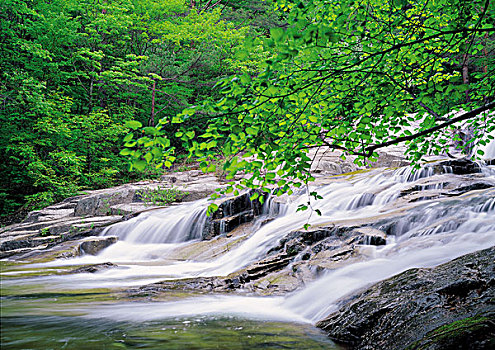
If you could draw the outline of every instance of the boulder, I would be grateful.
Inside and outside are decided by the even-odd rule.
[[[336,175],[355,171],[359,169],[357,165],[353,163],[354,157],[350,156],[347,160],[342,160],[342,151],[337,151],[331,150],[327,147],[323,147],[316,150],[311,150],[308,155],[313,160],[311,164],[311,169],[310,169],[312,173],[319,173],[329,175]]]
[[[80,253],[83,254],[96,255],[102,250],[117,242],[118,238],[115,236],[104,236],[100,237],[90,237],[86,238],[80,243],[79,248]]]
[[[495,247],[466,255],[444,264],[430,269],[412,269],[348,296],[339,302],[340,309],[317,323],[317,327],[323,329],[329,337],[339,342],[350,345],[356,349],[493,349],[495,345]]]
[[[216,236],[230,232],[242,224],[252,221],[261,214],[263,210],[263,206],[258,199],[251,201],[250,198],[255,191],[249,191],[235,197],[228,197],[222,200],[218,205],[218,210],[208,217],[202,233],[203,240],[208,240]],[[267,195],[266,193],[259,194],[266,199]]]
[[[74,269],[68,273],[94,273],[105,269],[117,267],[117,265],[110,262],[105,262],[107,263],[103,263],[85,266],[78,268]]]
[[[486,181],[476,181],[470,183],[464,184],[446,193],[444,193],[448,196],[458,196],[471,191],[478,190],[486,189],[490,188],[495,187],[495,183]]]
[[[465,158],[455,159],[444,161],[439,162],[434,164],[433,168],[436,174],[446,173],[450,173],[458,175],[464,175],[468,174],[481,173],[481,169],[480,165],[473,161],[469,159]]]
[[[373,228],[369,227],[363,227],[354,230],[351,234],[355,234],[359,237],[357,242],[360,244],[377,246],[386,244],[386,240],[387,236],[383,231]]]
[[[127,185],[101,191],[95,191],[91,195],[83,197],[78,201],[74,211],[74,216],[93,216],[110,214],[111,210],[110,207],[117,204],[128,203],[132,202],[136,192],[136,189],[129,185]]]

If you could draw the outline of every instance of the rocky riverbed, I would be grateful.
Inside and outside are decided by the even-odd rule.
[[[402,254],[410,259],[409,251],[417,250],[419,256],[433,245],[445,245],[444,253],[454,249],[453,256],[466,255],[437,267],[407,269],[407,265],[362,281],[338,298],[320,312],[309,316],[333,339],[359,349],[448,349],[467,344],[477,349],[488,349],[494,346],[493,247],[474,253],[469,243],[456,243],[457,236],[464,237],[466,232],[481,237],[495,237],[495,179],[491,168],[464,159],[433,162],[415,173],[406,168],[359,169],[336,162],[330,165],[322,158],[315,172],[315,185],[329,201],[321,203],[322,217],[297,217],[289,212],[297,201],[291,198],[269,198],[264,194],[265,204],[249,201],[251,192],[218,200],[219,210],[211,217],[202,216],[203,204],[193,201],[203,198],[223,184],[218,179],[195,171],[168,175],[159,182],[143,182],[87,193],[32,213],[21,223],[2,228],[0,232],[0,252],[5,264],[63,262],[77,261],[73,268],[52,271],[63,281],[64,276],[77,275],[84,279],[88,273],[99,280],[144,266],[146,271],[158,271],[164,278],[156,281],[157,272],[146,272],[130,286],[122,285],[118,291],[119,299],[152,302],[164,300],[171,294],[199,295],[280,296],[297,299],[298,293],[329,275],[357,266],[370,264]],[[193,231],[182,235],[188,237],[164,246],[162,253],[156,253],[152,245],[128,246],[129,237],[136,237],[135,229],[161,212],[177,214],[177,229]],[[156,187],[177,189],[187,194],[180,200],[190,206],[182,211],[170,211],[144,202],[140,191]],[[136,248],[142,262],[120,262],[108,251],[119,251]],[[418,259],[417,266],[434,266],[449,259],[426,256],[424,264]],[[197,211],[193,219],[186,219],[189,211]],[[389,161],[402,165],[399,158],[390,157]],[[303,230],[302,225],[311,219],[311,227]],[[490,238],[478,247],[490,246]],[[146,283],[147,273],[154,282]],[[354,172],[341,174],[346,169]]]
[[[325,330],[332,339],[351,345],[356,349],[369,349],[371,343],[375,348],[386,349],[494,349],[495,342],[495,247],[465,255],[445,264],[429,269],[412,269],[339,300],[340,309],[319,322],[317,326]]]

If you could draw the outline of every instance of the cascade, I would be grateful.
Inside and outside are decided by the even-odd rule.
[[[104,230],[102,235],[112,235],[116,236],[121,240],[134,243],[178,243],[201,238],[202,230],[206,221],[206,210],[208,203],[206,199],[174,206],[167,208],[143,213],[132,219],[111,226]]]
[[[263,208],[263,214],[253,226],[252,233],[245,240],[219,256],[205,261],[166,261],[170,250],[199,239],[206,221],[207,199],[144,213],[127,221],[110,227],[102,234],[119,236],[119,242],[107,248],[97,256],[84,256],[76,259],[58,260],[44,265],[114,262],[120,267],[93,274],[39,277],[39,281],[69,288],[127,286],[136,286],[164,280],[216,276],[225,276],[267,256],[267,252],[291,232],[298,230],[307,222],[314,226],[345,220],[349,221],[384,216],[401,208],[401,193],[415,185],[419,191],[442,190],[443,184],[425,185],[414,183],[438,175],[430,165],[416,172],[407,167],[396,170],[372,170],[354,175],[350,178],[314,188],[324,198],[311,204],[322,212],[320,216],[298,211],[299,204],[306,204],[310,196],[306,193],[291,197],[285,205],[269,197]],[[119,303],[118,309],[111,305],[87,309],[88,317],[105,317],[121,319],[139,319],[162,318],[201,314],[226,313],[239,309],[252,317],[281,320],[289,319],[301,321],[314,322],[335,310],[338,300],[353,291],[414,267],[430,267],[474,251],[495,245],[495,190],[489,189],[474,196],[461,196],[441,201],[432,200],[407,206],[401,219],[381,220],[379,228],[388,233],[386,246],[369,246],[373,252],[367,259],[324,273],[315,281],[285,297],[206,296],[178,301],[154,302],[152,306],[145,303]],[[491,181],[495,181],[492,168],[483,168],[482,176]],[[453,170],[444,166],[443,173],[450,174]],[[277,217],[267,223],[265,219],[268,215]]]
[[[473,154],[477,154],[477,151],[480,150],[484,153],[481,157],[483,160],[491,160],[495,159],[495,130],[492,131],[492,132],[488,134],[490,137],[494,138],[489,142],[485,145],[479,145],[474,148],[474,150]]]
[[[445,208],[425,207],[404,219],[405,225],[401,225],[396,237],[392,244],[388,244],[377,251],[374,259],[353,264],[326,274],[303,290],[288,297],[284,304],[290,310],[304,316],[314,322],[324,317],[336,309],[336,300],[357,289],[392,276],[414,267],[430,267],[446,262],[464,254],[477,250],[488,248],[495,245],[495,213],[494,198],[486,199],[467,208],[464,204],[449,209]],[[463,216],[457,218],[461,223],[451,223],[443,221],[445,215]]]

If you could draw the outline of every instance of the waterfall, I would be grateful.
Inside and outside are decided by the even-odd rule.
[[[269,298],[225,296],[207,296],[179,301],[153,303],[153,316],[148,316],[146,304],[118,304],[118,310],[111,305],[93,310],[95,316],[130,318],[175,317],[180,309],[180,315],[219,313],[238,308],[249,314],[256,314],[265,319],[283,319],[284,315],[295,319],[315,322],[338,308],[340,299],[354,291],[414,267],[431,267],[468,253],[495,245],[495,189],[486,189],[476,194],[410,203],[400,197],[402,192],[414,187],[418,191],[440,191],[444,185],[425,182],[424,178],[435,176],[432,165],[415,172],[410,167],[393,170],[377,169],[333,181],[329,184],[310,188],[324,198],[314,202],[306,192],[292,197],[284,204],[272,197],[268,198],[263,208],[263,215],[278,216],[267,222],[261,217],[244,240],[216,257],[201,261],[166,261],[170,250],[199,240],[206,217],[205,211],[209,201],[203,200],[145,213],[127,221],[109,227],[104,234],[119,236],[120,241],[106,249],[98,256],[48,263],[53,265],[63,264],[113,261],[120,267],[93,274],[41,277],[42,282],[63,284],[66,288],[137,286],[164,280],[228,275],[266,257],[268,252],[294,231],[300,231],[305,223],[324,226],[337,222],[353,222],[371,220],[376,228],[388,233],[387,244],[383,246],[367,246],[371,253],[361,261],[324,273],[315,281],[285,297]],[[313,207],[321,211],[321,216],[297,210],[300,204],[306,204],[310,199]],[[484,181],[495,181],[493,173],[484,171],[480,176],[485,176]],[[443,173],[450,173],[453,169],[444,168]]]
[[[474,150],[474,154],[476,154],[478,150],[480,150],[484,153],[481,157],[481,159],[486,160],[491,160],[495,159],[495,129],[488,134],[488,136],[494,138],[491,140],[487,140],[490,142],[488,142],[484,145],[477,145]],[[495,115],[495,112],[492,112],[493,115]]]
[[[146,212],[141,214],[136,217],[124,222],[118,223],[107,228],[102,234],[105,235],[113,235],[124,241],[134,243],[179,243],[201,238],[201,234],[206,220],[206,211],[208,203],[206,199],[190,203],[186,203],[168,208]]]
[[[380,247],[373,247],[376,251],[372,259],[362,261],[328,272],[304,288],[284,297],[254,297],[215,295],[203,296],[175,302],[133,303],[119,304],[118,308],[108,306],[90,311],[89,317],[105,317],[121,320],[139,320],[143,321],[171,317],[213,314],[226,314],[259,319],[306,322],[314,323],[338,309],[340,300],[354,291],[412,268],[423,267],[432,267],[468,253],[495,245],[495,194],[493,190],[488,197],[484,196],[470,200],[466,203],[460,201],[451,208],[447,204],[443,206],[437,203],[420,207],[402,220],[413,225],[403,225],[392,238],[387,240],[387,245]],[[221,267],[236,257],[248,258],[247,252],[257,246],[270,246],[265,242],[274,241],[276,226],[281,234],[303,222],[295,219],[295,213],[291,211],[298,202],[289,205],[288,215],[272,221],[273,227],[263,227],[254,234],[251,242],[247,242],[238,249],[206,266],[199,275],[215,275],[232,270],[236,264]],[[426,230],[426,228],[439,222],[443,215],[454,215],[460,214],[460,223],[455,225],[447,225],[441,230]],[[353,211],[358,216],[359,209]],[[189,277],[192,270],[189,265]],[[259,236],[265,236],[264,240]]]
[[[353,291],[397,274],[411,268],[420,267],[431,267],[451,260],[462,255],[478,250],[488,248],[495,245],[495,214],[494,197],[488,199],[482,197],[481,204],[472,203],[473,205],[467,208],[463,205],[457,205],[454,209],[445,211],[435,206],[420,209],[416,213],[403,219],[408,225],[402,225],[395,242],[378,249],[373,259],[352,264],[337,270],[329,272],[302,290],[288,297],[283,304],[288,309],[314,322],[323,318],[337,309],[339,299]],[[424,228],[437,224],[444,214],[461,215],[459,219],[462,223],[452,223],[446,222],[446,225],[427,230]],[[420,218],[424,220],[415,220]]]

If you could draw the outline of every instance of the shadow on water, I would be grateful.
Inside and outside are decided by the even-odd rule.
[[[178,319],[140,323],[124,322],[117,322],[105,319],[94,319],[90,322],[82,317],[42,316],[13,316],[2,318],[1,349],[194,349],[337,349],[342,349],[329,340],[323,333],[310,325],[290,323],[255,321],[236,318],[222,318],[207,316],[184,319]]]

